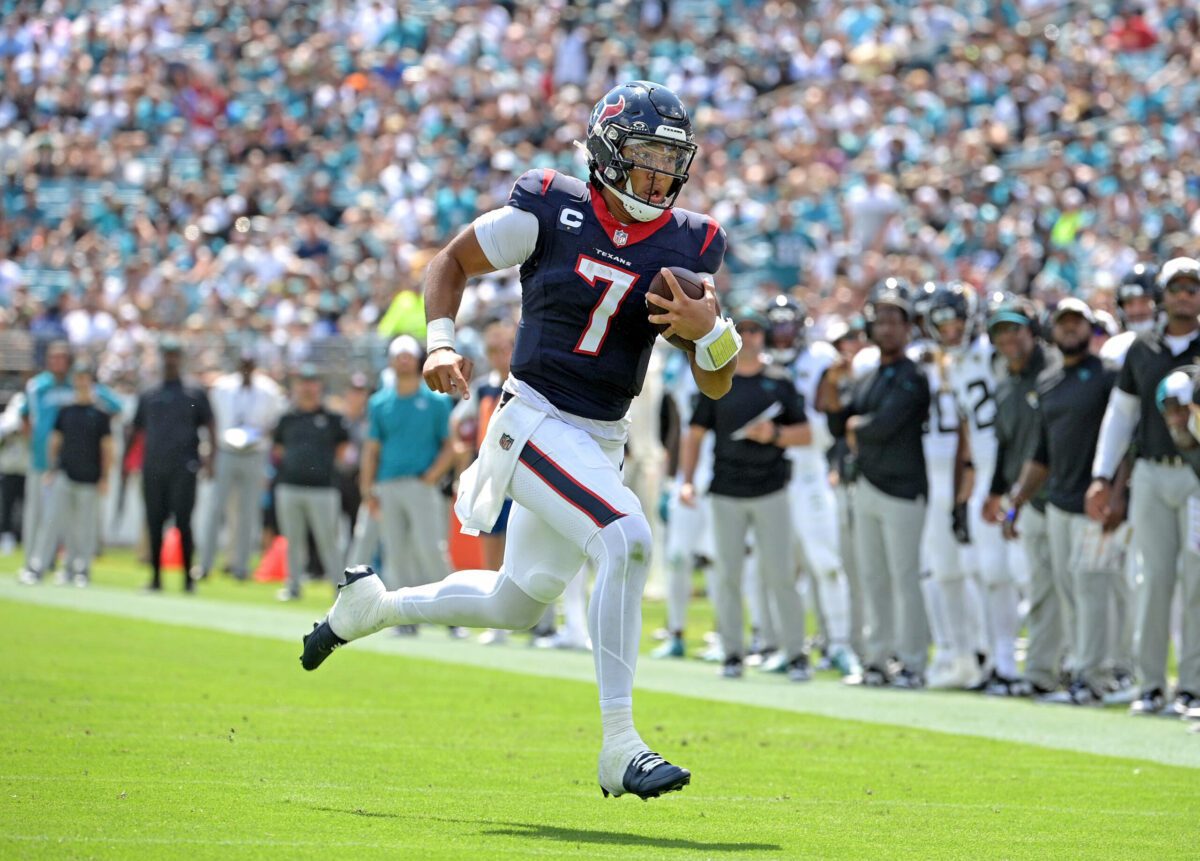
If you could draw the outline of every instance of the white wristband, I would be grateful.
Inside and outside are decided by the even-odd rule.
[[[427,353],[431,353],[436,350],[446,348],[456,350],[455,333],[455,325],[453,319],[446,317],[427,322]]]
[[[723,367],[736,357],[741,347],[742,340],[731,320],[727,318],[718,318],[712,330],[706,335],[696,341],[696,363],[702,370],[715,371]]]

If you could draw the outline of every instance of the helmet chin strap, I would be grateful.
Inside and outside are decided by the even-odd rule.
[[[668,207],[656,207],[637,198],[633,193],[631,180],[626,178],[626,188],[622,190],[613,186],[609,186],[618,196],[629,215],[639,222],[649,222],[659,217]]]

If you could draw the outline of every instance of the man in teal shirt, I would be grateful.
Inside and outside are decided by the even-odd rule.
[[[76,394],[68,373],[73,361],[71,348],[66,341],[55,341],[48,346],[46,357],[47,370],[30,379],[25,388],[26,399],[21,415],[29,433],[31,450],[30,467],[27,473],[23,516],[22,541],[27,563],[19,576],[22,582],[29,584],[39,582],[42,573],[53,566],[53,558],[41,560],[32,558],[38,547],[57,546],[57,537],[52,544],[39,531],[56,526],[44,521],[45,504],[52,488],[46,484],[46,474],[49,469],[49,442],[61,407],[74,402]],[[95,402],[100,409],[112,415],[120,414],[121,403],[113,392],[105,386],[95,386]]]
[[[368,436],[363,448],[360,488],[371,517],[378,519],[383,542],[383,578],[391,588],[419,585],[440,580],[449,574],[443,542],[448,532],[448,507],[436,484],[452,466],[454,453],[449,431],[449,418],[453,402],[448,396],[430,391],[422,379],[423,352],[415,338],[404,334],[393,341],[389,348],[390,366],[395,375],[394,383],[371,396],[368,407]],[[351,560],[357,563],[371,560]]]

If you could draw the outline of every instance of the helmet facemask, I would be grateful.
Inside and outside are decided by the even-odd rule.
[[[593,169],[597,180],[615,194],[631,217],[641,222],[652,221],[674,205],[679,192],[688,178],[688,172],[697,147],[688,140],[673,140],[661,135],[635,131],[608,122],[602,134],[590,134],[588,150],[594,162]],[[670,180],[666,190],[660,189],[662,178]],[[684,136],[682,130],[667,127],[670,132]],[[655,198],[656,187],[660,196]],[[597,149],[607,150],[597,154]]]

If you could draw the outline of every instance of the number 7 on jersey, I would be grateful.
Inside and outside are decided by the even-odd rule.
[[[611,319],[617,312],[637,281],[639,275],[581,254],[574,269],[591,287],[604,286],[601,294],[589,317],[588,323],[573,352],[594,356],[599,353],[609,330]]]

